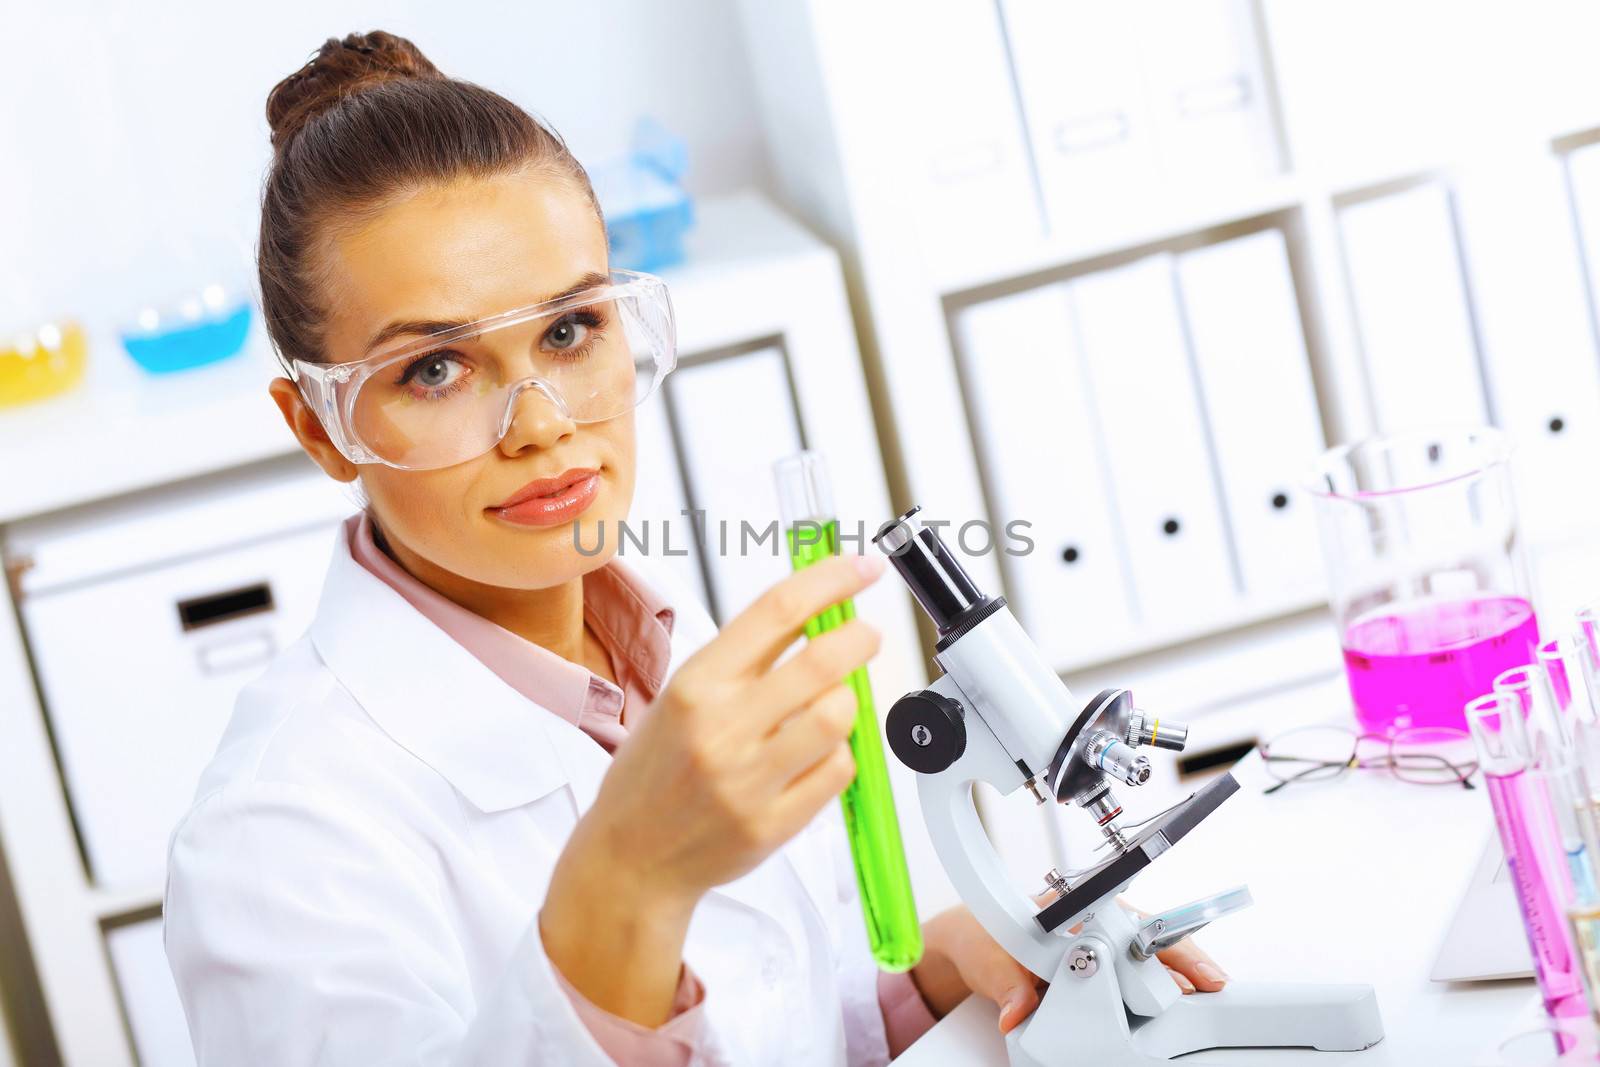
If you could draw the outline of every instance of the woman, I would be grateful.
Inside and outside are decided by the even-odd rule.
[[[880,976],[868,954],[835,799],[851,778],[852,693],[839,681],[878,649],[877,633],[856,620],[778,662],[808,616],[866,587],[883,569],[878,557],[841,557],[785,578],[721,631],[663,577],[590,550],[626,514],[634,485],[634,408],[671,364],[671,316],[658,280],[609,270],[604,226],[584,172],[553,133],[503,97],[440,74],[408,41],[380,32],[331,40],[267,99],[275,155],[264,193],[259,254],[265,321],[289,372],[270,392],[306,453],[334,480],[359,483],[368,505],[342,527],[313,626],[242,693],[227,733],[171,846],[166,903],[166,944],[201,1063],[879,1064],[973,991],[997,1001],[1007,1031],[1038,1004],[1038,981],[1001,951],[962,907],[927,922],[925,957],[909,975]],[[1223,976],[1187,944],[1166,957],[1184,991],[1220,989]]]

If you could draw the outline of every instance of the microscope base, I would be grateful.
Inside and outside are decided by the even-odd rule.
[[[1072,973],[1064,956],[1039,1007],[1030,1018],[1005,1037],[1011,1067],[1142,1067],[1205,1049],[1241,1047],[1306,1047],[1326,1051],[1357,1051],[1380,1042],[1384,1032],[1373,989],[1363,985],[1231,983],[1221,992],[1179,995],[1147,1019],[1128,1011],[1117,970],[1096,938],[1093,945],[1106,963],[1087,976]],[[1135,987],[1154,972],[1147,966],[1134,965],[1139,973]],[[1171,983],[1163,967],[1151,960],[1164,982]],[[1142,998],[1135,989],[1129,990],[1136,1002]]]

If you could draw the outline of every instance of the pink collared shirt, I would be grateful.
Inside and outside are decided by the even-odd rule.
[[[515,690],[579,727],[610,753],[627,737],[627,712],[645,709],[662,688],[669,659],[674,610],[651,588],[615,560],[584,576],[584,618],[604,648],[618,680],[618,685],[460,606],[410,575],[381,547],[370,514],[364,511],[349,530],[352,556]],[[701,1037],[704,986],[684,964],[668,1021],[653,1029],[615,1015],[591,1003],[556,970],[555,976],[594,1038],[614,1061],[635,1067],[680,1067],[689,1063]],[[891,1057],[899,1055],[936,1022],[909,974],[879,972],[878,993]]]

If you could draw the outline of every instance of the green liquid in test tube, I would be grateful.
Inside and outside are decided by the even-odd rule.
[[[871,950],[881,969],[905,972],[922,958],[923,943],[882,743],[881,732],[865,665],[854,670],[846,680],[857,697],[857,719],[849,739],[857,775],[840,796]],[[775,463],[783,523],[793,569],[797,571],[839,552],[839,527],[821,454],[806,450]],[[853,600],[846,599],[807,621],[804,629],[808,640],[855,617]]]

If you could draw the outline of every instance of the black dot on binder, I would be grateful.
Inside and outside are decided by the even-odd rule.
[[[1072,564],[1078,561],[1080,554],[1079,549],[1073,545],[1068,545],[1062,551],[1061,556],[1064,562],[1068,564]]]
[[[1560,434],[1564,429],[1565,424],[1563,418],[1559,416],[1555,416],[1550,419],[1548,425],[1549,431],[1553,434]]]
[[[1162,528],[1165,534],[1169,536],[1174,536],[1180,531],[1180,524],[1179,519],[1175,518],[1168,518],[1163,524]]]
[[[1289,502],[1287,495],[1282,492],[1277,492],[1271,499],[1272,508],[1281,510],[1287,507]]]

